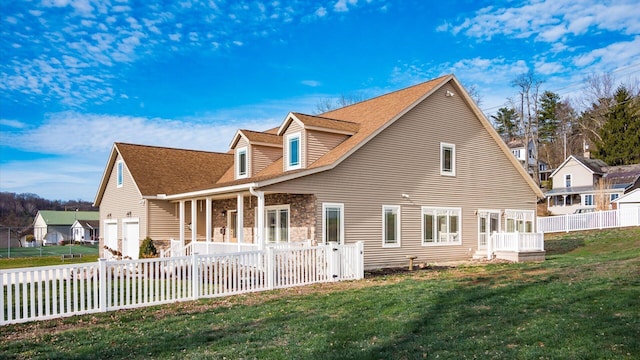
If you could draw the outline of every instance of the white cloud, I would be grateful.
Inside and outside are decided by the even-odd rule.
[[[16,120],[4,119],[0,119],[0,126],[4,126],[17,129],[21,129],[26,127],[28,125],[23,122]]]
[[[318,8],[315,12],[315,15],[319,17],[323,17],[327,15],[327,9],[321,6],[322,7]]]
[[[301,83],[304,85],[311,87],[317,87],[321,85],[322,84],[318,81],[314,80],[303,80]]]
[[[602,48],[595,49],[587,53],[576,56],[572,61],[576,66],[581,67],[593,66],[601,71],[609,71],[630,64],[638,63],[640,60],[640,36],[636,36],[633,40],[614,43]]]

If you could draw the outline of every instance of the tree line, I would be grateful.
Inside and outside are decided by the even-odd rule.
[[[512,98],[491,117],[494,126],[505,142],[520,141],[526,146],[530,141],[534,143],[533,162],[525,164],[535,180],[539,179],[539,165],[542,160],[552,168],[559,166],[568,155],[582,155],[585,150],[589,151],[592,157],[600,159],[612,166],[634,164],[640,163],[640,88],[637,83],[617,83],[612,74],[592,75],[586,78],[580,98],[563,98],[557,93],[542,89],[543,81],[533,72],[518,76],[512,83],[518,94]]]
[[[76,200],[63,201],[59,200],[50,200],[44,199],[35,194],[27,193],[18,194],[7,192],[0,192],[0,226],[5,227],[27,227],[33,224],[34,218],[39,210],[74,211],[77,209],[80,211],[98,211],[98,208],[92,206],[91,202]]]

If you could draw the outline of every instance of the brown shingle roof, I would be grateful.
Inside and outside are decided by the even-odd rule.
[[[275,134],[268,133],[264,132],[258,132],[244,129],[239,131],[248,139],[250,143],[260,143],[277,145],[282,147],[282,137]]]
[[[120,143],[116,143],[115,147],[120,154],[143,196],[154,196],[158,194],[174,194],[213,187],[228,168],[233,166],[234,156],[230,154],[139,145]]]
[[[306,126],[335,130],[344,131],[348,132],[353,133],[357,132],[360,126],[358,123],[350,122],[351,121],[338,120],[324,117],[308,115],[300,113],[291,113],[298,119]]]

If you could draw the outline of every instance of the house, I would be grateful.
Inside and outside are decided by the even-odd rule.
[[[76,220],[71,227],[72,229],[72,240],[75,242],[96,244],[99,240],[99,220]]]
[[[36,215],[33,225],[34,227],[34,236],[37,242],[48,245],[54,245],[62,241],[70,240],[72,237],[72,225],[78,220],[99,221],[99,211],[66,211],[40,210]]]
[[[348,244],[363,240],[365,268],[407,265],[407,255],[424,262],[470,259],[476,252],[485,248],[488,237],[493,231],[534,232],[536,201],[544,195],[518,162],[455,77],[449,75],[315,116],[293,112],[289,113],[278,128],[263,131],[239,130],[231,140],[229,152],[218,153],[119,143],[114,144],[95,198],[95,205],[100,207],[101,245],[136,259],[141,238],[151,237],[158,248],[165,249],[177,244],[183,247],[195,244],[235,244],[249,248],[261,248],[270,243],[315,242]]]
[[[601,160],[590,158],[586,152],[584,156],[570,155],[551,175],[553,186],[551,190],[546,193],[548,210],[554,215],[574,213],[580,209],[592,209],[607,210],[611,208],[611,202],[634,189],[640,187],[640,164],[633,165],[609,166]]]
[[[534,177],[532,169],[534,169],[536,165],[535,156],[537,153],[534,142],[530,139],[527,147],[524,146],[524,141],[517,139],[513,139],[507,143],[507,145],[511,152],[516,158],[522,166],[527,168],[530,175]],[[549,181],[550,175],[553,171],[546,162],[538,159],[538,173],[539,181],[541,185]]]

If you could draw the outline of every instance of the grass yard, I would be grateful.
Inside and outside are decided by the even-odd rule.
[[[53,246],[26,248],[12,248],[10,251],[11,258],[8,258],[6,249],[0,250],[0,269],[29,267],[55,265],[59,265],[71,263],[88,262],[93,262],[97,261],[99,249],[97,245],[67,245],[63,246]],[[62,260],[62,254],[81,254],[81,258],[68,259]]]
[[[361,281],[318,285],[217,299],[206,300],[0,327],[0,358],[15,359],[153,358],[218,359],[457,359],[472,358],[507,359],[640,359],[640,228],[575,234],[561,234],[547,239],[548,259],[543,263],[512,264],[500,262],[454,266],[433,266],[425,270],[383,275],[372,275]]]

